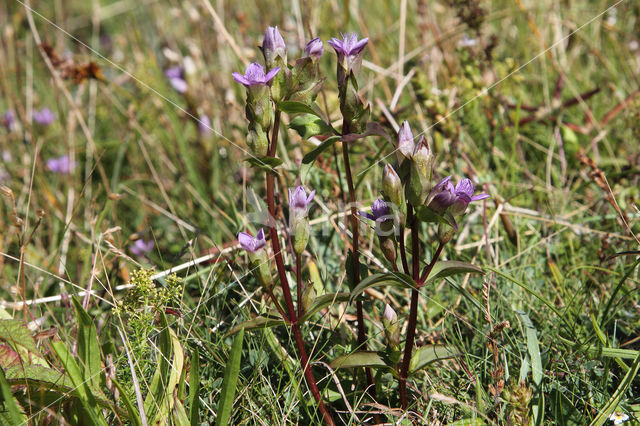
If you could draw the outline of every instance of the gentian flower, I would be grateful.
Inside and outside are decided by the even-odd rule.
[[[203,135],[207,135],[211,133],[212,129],[211,124],[211,122],[209,118],[206,114],[202,114],[204,115],[201,115],[198,121],[198,128],[199,132]]]
[[[310,232],[308,217],[309,204],[310,204],[315,195],[315,190],[310,192],[309,196],[307,196],[306,192],[302,186],[298,186],[293,192],[289,188],[290,218],[290,229],[294,239],[294,250],[298,255],[302,253],[306,247],[308,243]]]
[[[273,27],[268,27],[265,34],[261,48],[268,68],[274,68],[280,57],[282,64],[286,63],[287,53],[286,45],[283,38],[279,32],[277,26]]]
[[[251,234],[243,232],[238,233],[238,240],[242,248],[246,250],[251,263],[252,270],[260,283],[267,290],[273,288],[273,282],[271,276],[270,263],[266,252],[264,249],[266,242],[263,229],[260,229],[254,238]]]
[[[386,221],[392,219],[389,215],[390,211],[386,203],[382,198],[378,198],[371,206],[371,213],[363,212],[359,212],[360,215],[377,222],[381,222]]]
[[[348,76],[349,71],[353,70],[354,74],[359,71],[364,49],[368,42],[368,38],[366,38],[359,40],[355,33],[342,34],[343,40],[333,38],[327,42],[332,46],[338,56],[338,61],[346,70]]]
[[[237,72],[232,73],[233,79],[237,82],[247,87],[259,85],[264,85],[268,84],[279,71],[280,67],[273,68],[265,75],[263,67],[258,63],[252,63],[246,68],[244,76]]]
[[[36,123],[42,126],[47,126],[54,122],[57,116],[47,107],[43,107],[40,111],[33,111],[33,118]]]
[[[470,179],[464,178],[454,187],[451,181],[451,175],[440,181],[431,192],[427,200],[427,206],[437,213],[441,213],[448,209],[451,214],[456,215],[460,215],[464,213],[471,202],[489,198],[488,194],[474,195],[474,188]]]
[[[312,201],[315,195],[315,190],[311,191],[308,198],[306,192],[302,186],[298,186],[293,192],[289,188],[289,200],[291,212],[293,216],[297,217],[302,216],[306,216],[308,212],[310,202]]]
[[[142,239],[137,239],[130,248],[130,250],[134,255],[138,256],[142,256],[148,253],[152,250],[154,246],[154,240],[145,241]]]
[[[238,240],[243,249],[249,252],[254,254],[258,252],[264,248],[266,244],[266,241],[263,229],[260,229],[255,237],[248,233],[240,232],[238,236]]]
[[[411,158],[414,153],[416,147],[414,141],[414,137],[408,121],[404,121],[401,126],[398,132],[398,149],[402,154],[405,158]]]
[[[188,85],[185,79],[185,74],[183,66],[175,66],[170,68],[165,71],[165,76],[168,78],[171,85],[176,91],[182,94],[186,93],[188,89]]]
[[[304,52],[305,52],[305,56],[310,57],[315,61],[322,57],[324,51],[324,47],[321,39],[318,37],[309,41],[305,47]]]
[[[46,168],[50,171],[57,173],[64,174],[68,174],[72,172],[76,165],[75,161],[71,161],[68,155],[65,155],[55,158],[48,159],[46,162]]]
[[[14,110],[8,109],[2,117],[2,121],[1,119],[2,124],[8,132],[15,130],[16,124],[15,119],[15,115],[13,111]]]

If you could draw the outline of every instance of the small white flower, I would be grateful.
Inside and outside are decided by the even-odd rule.
[[[613,421],[613,425],[617,425],[621,424],[629,419],[629,417],[627,414],[619,412],[613,412],[609,418],[609,420]]]

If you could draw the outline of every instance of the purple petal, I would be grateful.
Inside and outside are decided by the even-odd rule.
[[[280,71],[280,67],[276,67],[268,72],[264,78],[264,84],[268,83],[270,80],[274,78],[276,74]]]
[[[241,246],[246,250],[252,252],[254,251],[254,237],[249,234],[244,232],[240,232],[238,235],[238,240]]]
[[[183,78],[184,70],[181,66],[175,66],[170,68],[165,71],[165,76],[170,79],[177,78]]]
[[[232,73],[232,75],[233,78],[236,82],[246,86],[249,86],[250,84],[249,80],[246,79],[245,76],[237,72]]]
[[[490,195],[488,194],[478,194],[480,195],[476,195],[472,197],[471,196],[471,201],[477,201],[485,199],[490,198]]]
[[[187,82],[184,80],[180,78],[173,78],[169,80],[172,87],[178,92],[182,94],[187,92],[188,88]]]
[[[306,204],[308,205],[313,199],[315,195],[316,191],[314,190],[312,190],[306,200]]]
[[[364,38],[353,45],[350,50],[349,54],[352,55],[356,55],[362,51],[367,44],[369,39],[368,38]]]
[[[332,47],[333,47],[337,54],[345,54],[345,50],[344,49],[343,44],[340,40],[336,38],[333,38],[327,42]]]
[[[466,178],[464,178],[456,185],[455,189],[455,193],[458,194],[464,194],[468,196],[468,197],[472,197],[474,193],[474,188],[472,183],[470,179]]]

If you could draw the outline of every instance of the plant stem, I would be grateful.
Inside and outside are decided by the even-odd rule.
[[[321,395],[310,367],[297,317],[295,308],[293,304],[291,293],[286,275],[285,266],[283,261],[277,232],[275,219],[276,215],[274,196],[274,174],[269,171],[266,177],[267,197],[267,201],[269,217],[269,228],[270,238],[276,261],[277,270],[283,293],[286,307],[289,313],[289,319],[295,339],[301,363],[307,383],[322,415],[326,424],[332,426],[335,424],[332,419],[330,414],[323,401]],[[268,157],[275,157],[280,120],[280,111],[276,111],[272,136],[270,142],[268,153]]]
[[[358,285],[360,280],[359,261],[359,228],[354,188],[347,143],[343,141],[342,144],[343,158],[347,183],[351,215],[350,220],[352,236],[352,246],[353,284],[354,288]],[[358,350],[367,350],[362,301],[356,300],[356,306],[357,325],[358,327],[357,336]],[[370,368],[365,368],[367,380],[367,385],[371,390],[371,395],[376,399],[375,387],[372,372]],[[349,132],[347,123],[344,123],[342,131],[343,136]]]
[[[298,317],[302,316],[303,311],[302,302],[302,295],[304,290],[303,286],[301,270],[301,254],[296,254],[295,258],[296,262],[296,266],[297,294],[297,313]]]
[[[419,223],[413,215],[413,211],[410,205],[408,208],[408,216],[411,224],[412,244],[412,255],[413,279],[416,284],[416,288],[412,289],[410,308],[409,320],[403,358],[402,368],[400,372],[399,386],[401,405],[403,410],[407,410],[407,379],[415,336],[417,317],[417,312],[419,293],[419,289],[424,281],[426,280],[438,259],[444,247],[443,243],[440,243],[429,264],[425,269],[421,278],[419,269],[420,265],[419,242]]]

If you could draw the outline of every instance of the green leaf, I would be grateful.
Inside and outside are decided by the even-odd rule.
[[[460,353],[454,346],[448,345],[426,345],[417,349],[411,359],[410,364],[410,373],[414,373],[420,370],[430,363],[443,359],[452,358],[460,355]]]
[[[312,315],[324,308],[334,303],[348,302],[351,297],[351,293],[342,292],[340,293],[335,293],[325,294],[317,297],[305,313],[299,318],[299,322],[303,323],[309,319]]]
[[[290,128],[295,130],[302,138],[306,140],[313,136],[321,134],[333,134],[333,129],[320,118],[311,114],[304,114],[294,117],[291,121],[289,125]]]
[[[240,365],[244,333],[244,329],[242,329],[235,338],[232,347],[229,360],[226,365],[225,370],[220,399],[217,408],[216,426],[221,426],[229,424],[236,388],[238,378],[240,370]]]
[[[156,354],[158,366],[155,372],[149,387],[149,392],[144,403],[144,409],[150,424],[155,424],[155,422],[166,419],[174,408],[176,401],[174,395],[183,368],[184,358],[182,347],[175,333],[168,325],[165,314],[160,314],[160,327],[161,331],[158,337],[158,348],[160,353]]]
[[[93,393],[88,382],[85,381],[82,371],[75,359],[62,341],[51,342],[51,344],[60,362],[64,367],[72,382],[74,388],[73,392],[79,399],[84,409],[94,425],[107,426],[106,422],[100,411]]]
[[[6,342],[9,347],[1,351],[0,366],[6,368],[15,363],[17,354],[23,363],[33,364],[48,365],[42,357],[37,349],[35,340],[32,333],[23,321],[15,319],[4,319],[0,321],[0,341]]]
[[[200,424],[199,415],[199,403],[200,381],[200,369],[199,350],[197,346],[196,346],[192,355],[190,365],[189,390],[189,417],[191,426],[196,426]]]
[[[340,140],[341,136],[333,136],[326,139],[303,157],[302,163],[307,164],[311,163],[323,152],[329,148],[334,144]]]
[[[27,424],[29,420],[12,394],[11,389],[5,377],[4,372],[0,368],[0,394],[2,398],[1,404],[3,409],[0,413],[0,419],[3,419],[2,423],[12,425],[10,424],[17,425]]]
[[[527,348],[532,370],[532,376],[533,382],[536,388],[536,393],[538,394],[538,398],[534,398],[532,407],[534,424],[542,424],[544,413],[544,400],[541,386],[543,377],[543,372],[539,344],[536,330],[532,322],[526,313],[522,311],[516,311],[525,327],[527,342]]]
[[[77,340],[78,350],[78,356],[84,371],[84,379],[91,382],[92,387],[99,389],[101,385],[103,374],[101,366],[101,357],[100,344],[97,335],[96,327],[91,318],[83,308],[77,298],[73,297],[72,300],[76,311],[78,323],[78,336]]]
[[[456,222],[454,217],[449,213],[440,214],[435,212],[426,206],[418,206],[416,209],[416,215],[420,221],[427,223],[439,223],[446,224],[451,226],[457,230],[458,226]]]
[[[586,423],[585,419],[579,411],[575,408],[573,403],[560,391],[557,388],[550,391],[550,397],[551,411],[553,415],[555,423],[570,426],[576,426],[583,425]]]
[[[380,288],[389,286],[403,288],[412,289],[416,288],[415,282],[406,274],[399,272],[393,272],[389,273],[380,273],[369,276],[360,282],[351,292],[351,302],[356,297],[369,288]]]
[[[142,426],[142,422],[138,410],[134,406],[129,398],[128,393],[120,383],[113,377],[111,380],[118,390],[120,394],[120,402],[124,404],[128,412],[128,419],[136,426]]]
[[[284,320],[280,319],[276,319],[262,316],[257,317],[252,319],[238,324],[230,329],[225,336],[226,337],[230,336],[237,333],[242,330],[251,330],[260,329],[264,328],[277,326],[286,324]]]
[[[635,359],[629,370],[623,378],[615,392],[600,411],[597,417],[592,421],[591,426],[602,426],[609,418],[618,405],[637,375],[640,369],[640,352]]]
[[[487,424],[481,419],[462,419],[451,423],[448,423],[448,426],[483,426]]]
[[[390,368],[379,353],[374,351],[357,351],[341,356],[332,361],[330,365],[332,369],[363,367],[380,368]]]
[[[482,269],[474,265],[459,261],[448,261],[440,261],[436,262],[429,276],[425,282],[425,284],[435,280],[458,274],[475,273],[483,274],[484,272]]]
[[[270,172],[274,172],[275,168],[276,168],[282,164],[283,160],[279,158],[273,157],[264,156],[262,157],[251,157],[245,158],[245,162],[249,163],[253,167],[255,167],[262,170]]]
[[[326,122],[323,117],[321,112],[317,105],[310,106],[304,103],[296,101],[282,101],[277,104],[278,109],[289,114],[295,114],[299,113],[306,114],[311,114],[318,117],[322,119]]]

